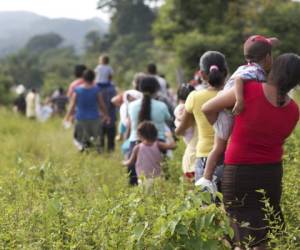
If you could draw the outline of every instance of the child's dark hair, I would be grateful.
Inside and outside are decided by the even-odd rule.
[[[92,84],[95,78],[95,74],[94,71],[88,69],[86,70],[85,70],[83,74],[83,78],[87,83]]]
[[[200,64],[200,70],[201,70],[207,74],[208,78],[208,83],[212,86],[217,88],[222,86],[223,85],[228,72],[228,68],[226,60],[224,55],[221,53],[217,51],[207,51],[201,56],[199,66]]]
[[[101,63],[105,64],[109,64],[109,60],[110,61],[108,56],[106,55],[104,55],[100,57]]]
[[[87,69],[85,65],[81,64],[77,65],[76,65],[74,69],[74,73],[75,77],[80,78],[82,77],[85,70]]]
[[[278,90],[278,105],[280,106],[284,105],[285,101],[285,97],[288,92],[296,86],[300,84],[300,58],[297,54],[291,53],[287,53],[279,56],[274,62],[272,66],[271,71],[269,75],[269,82],[277,86]]]
[[[156,75],[157,73],[157,69],[156,64],[152,63],[149,63],[147,66],[147,71],[149,74]]]
[[[195,90],[195,88],[189,84],[186,83],[182,83],[177,92],[178,101],[179,100],[186,101],[187,98],[190,93]]]
[[[157,140],[158,132],[155,126],[152,122],[148,121],[143,121],[138,127],[137,131],[139,136],[148,141],[153,142]]]
[[[146,76],[142,78],[139,85],[139,92],[140,90],[143,94],[142,104],[141,109],[139,113],[139,122],[147,121],[151,121],[151,96],[157,92],[159,88],[159,84],[156,78],[151,76]]]

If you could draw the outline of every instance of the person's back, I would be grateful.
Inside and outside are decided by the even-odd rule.
[[[95,80],[97,84],[102,84],[109,83],[111,79],[111,76],[113,72],[112,67],[108,65],[103,65],[101,64],[97,66],[95,70],[96,76],[96,80]]]
[[[187,112],[192,113],[195,119],[198,135],[199,140],[197,146],[197,157],[206,157],[212,148],[214,139],[214,134],[213,127],[209,123],[201,111],[201,106],[206,102],[216,96],[218,92],[217,90],[212,90],[204,89],[200,91],[194,91],[189,95],[185,104],[185,108]]]
[[[226,152],[225,162],[229,164],[255,164],[280,162],[282,155],[282,147],[285,140],[290,134],[296,125],[299,118],[299,112],[297,104],[292,99],[286,106],[280,107],[275,107],[267,100],[263,91],[263,86],[254,80],[245,84],[244,94],[245,96],[245,103],[248,104],[246,110],[235,118],[235,123],[230,142]]]
[[[97,87],[93,86],[89,88],[81,87],[79,87],[75,89],[76,97],[76,108],[77,106],[76,113],[76,119],[79,120],[91,120],[98,119],[100,115],[99,114],[97,98],[99,91]]]
[[[115,87],[113,84],[109,83],[99,83],[97,85],[101,94],[102,94],[105,106],[107,111],[110,118],[110,119],[109,123],[102,124],[101,127],[102,127],[101,132],[101,145],[104,150],[105,146],[105,141],[107,141],[107,150],[110,152],[114,151],[115,147],[116,127],[116,108],[112,102],[111,103],[112,98],[116,96],[117,92]]]
[[[144,143],[141,143],[137,146],[139,147],[138,152],[136,163],[136,171],[138,176],[144,176],[147,178],[153,178],[161,175],[161,168],[160,163],[162,159],[161,153],[157,144],[157,142],[155,142],[151,144],[153,145],[148,145]]]
[[[112,98],[116,96],[117,92],[115,87],[113,84],[109,83],[107,84],[99,84],[97,85],[101,94],[102,94],[103,98],[106,108],[111,120],[110,123],[111,125],[115,124],[116,120],[116,108],[111,101]]]
[[[36,117],[36,93],[35,93],[32,91],[31,91],[27,94],[26,99],[26,115],[28,118],[32,118]]]
[[[159,94],[163,96],[164,98],[168,98],[167,91],[167,83],[165,79],[157,74],[157,70],[156,65],[157,64],[151,63],[147,65],[147,73],[152,76],[156,78],[156,79],[159,84],[159,91],[158,89]]]
[[[17,112],[22,113],[20,114],[25,114],[26,112],[26,102],[24,94],[19,95],[17,98],[16,98],[14,102],[14,106],[16,107]]]
[[[64,90],[61,88],[59,88],[58,91],[58,95],[52,98],[52,102],[54,106],[54,112],[59,115],[63,115],[64,114],[66,110],[66,106],[68,102],[68,97],[64,94]]]
[[[111,66],[109,64],[109,57],[107,56],[101,56],[99,59],[99,65],[95,68],[95,72],[96,76],[95,81],[98,85],[101,84],[107,84],[111,82],[113,74],[113,70]]]
[[[151,99],[151,120],[155,125],[158,131],[158,138],[164,141],[165,137],[165,122],[169,120],[171,117],[167,107],[166,104],[160,101],[153,99]],[[139,121],[138,119],[139,113],[141,109],[142,104],[142,100],[139,99],[129,104],[129,114],[131,122],[131,129],[132,131],[129,140],[131,141],[135,141],[138,139],[137,134],[137,129]]]

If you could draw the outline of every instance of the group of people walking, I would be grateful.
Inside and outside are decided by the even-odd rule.
[[[246,64],[238,68],[227,81],[228,69],[225,57],[222,53],[215,51],[208,51],[201,56],[200,63],[200,70],[203,78],[207,83],[207,88],[189,94],[185,103],[185,109],[180,122],[176,129],[177,135],[187,135],[188,129],[194,126],[198,133],[197,143],[195,147],[196,157],[192,156],[195,164],[195,183],[212,192],[219,190],[223,195],[224,206],[231,219],[235,234],[234,239],[235,249],[245,249],[246,244],[254,249],[267,249],[268,232],[270,231],[269,223],[266,219],[263,198],[268,200],[274,211],[273,218],[277,218],[278,225],[283,225],[283,217],[281,212],[280,203],[282,188],[282,165],[283,147],[285,140],[293,131],[299,119],[299,110],[297,105],[287,94],[300,83],[300,56],[290,53],[281,55],[273,61],[271,49],[279,43],[278,39],[256,35],[248,38],[244,44],[244,53]],[[264,194],[257,191],[264,190]],[[242,222],[248,222],[247,226]]]
[[[256,35],[248,38],[244,44],[244,55],[246,64],[241,66],[228,78],[229,71],[225,55],[217,51],[207,51],[200,58],[199,69],[193,82],[179,86],[177,98],[177,106],[164,78],[158,75],[155,64],[149,64],[146,73],[137,73],[133,80],[132,89],[119,93],[113,83],[113,72],[107,56],[102,56],[96,70],[89,70],[83,65],[76,66],[75,71],[76,80],[70,85],[67,95],[70,99],[70,106],[65,118],[66,127],[75,119],[74,140],[82,152],[94,143],[100,154],[106,148],[110,152],[115,149],[116,132],[123,141],[122,149],[125,158],[122,165],[127,166],[130,185],[149,184],[162,175],[161,163],[171,149],[176,147],[174,135],[183,136],[186,147],[182,160],[183,173],[188,182],[193,182],[212,193],[222,192],[225,209],[231,219],[235,235],[233,244],[236,249],[245,249],[246,244],[255,249],[266,249],[269,225],[265,218],[264,202],[260,202],[265,195],[274,210],[274,217],[279,218],[278,224],[283,224],[280,202],[282,187],[282,158],[285,139],[292,133],[299,119],[299,110],[297,105],[289,96],[289,92],[300,83],[300,57],[292,53],[280,55],[273,61],[272,48],[280,43],[278,39]],[[117,129],[117,110],[120,110],[120,121]],[[256,190],[264,190],[264,194]],[[243,222],[250,223],[245,226]],[[251,238],[251,242],[246,241]]]

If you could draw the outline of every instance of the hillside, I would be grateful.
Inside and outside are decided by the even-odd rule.
[[[99,18],[92,18],[84,21],[72,19],[62,18],[52,19],[29,12],[0,12],[0,58],[15,51],[23,47],[32,36],[45,33],[54,32],[62,36],[65,40],[65,44],[74,46],[79,53],[83,47],[83,40],[86,33],[92,30],[99,30],[101,34],[107,32],[108,28],[108,24]]]

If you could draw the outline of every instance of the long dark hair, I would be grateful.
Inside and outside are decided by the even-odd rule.
[[[156,93],[159,87],[159,84],[156,78],[151,76],[146,76],[142,78],[139,85],[139,89],[143,94],[142,104],[141,109],[139,113],[139,123],[145,121],[151,121],[151,99],[152,95]]]
[[[207,51],[201,56],[199,64],[201,70],[205,72],[208,77],[208,83],[212,86],[218,88],[222,86],[223,85],[228,72],[228,68],[226,60],[224,55],[221,53],[217,51]]]
[[[277,86],[278,92],[277,104],[280,106],[284,105],[285,101],[286,94],[293,88],[300,83],[300,58],[297,54],[291,53],[286,53],[279,56],[274,62],[271,69],[269,76],[269,83]]]

